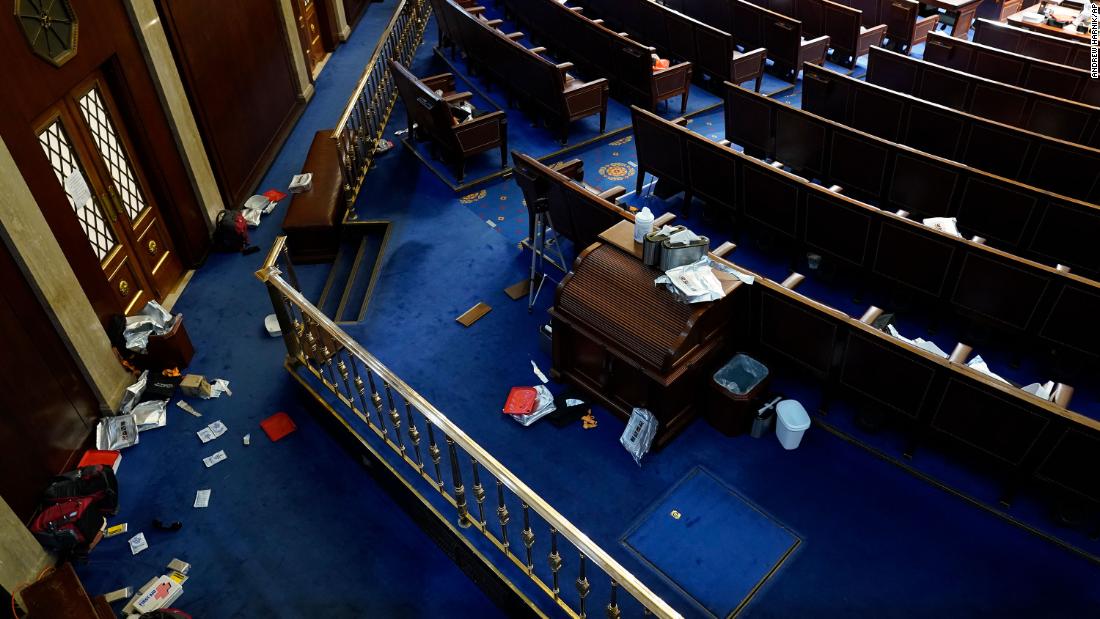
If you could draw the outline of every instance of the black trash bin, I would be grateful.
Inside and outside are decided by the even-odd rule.
[[[711,396],[705,415],[708,423],[727,436],[735,436],[748,432],[752,425],[754,412],[751,408],[751,402],[763,393],[769,381],[768,368],[755,359],[740,352],[714,374],[711,383]]]

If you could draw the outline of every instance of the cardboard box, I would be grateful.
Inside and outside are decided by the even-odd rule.
[[[180,383],[180,390],[185,395],[193,397],[207,398],[211,397],[212,393],[211,385],[204,376],[192,374],[185,375]]]

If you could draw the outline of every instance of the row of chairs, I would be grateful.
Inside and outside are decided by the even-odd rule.
[[[1007,84],[1019,86],[1031,90],[1095,106],[1100,106],[1100,80],[1092,79],[1088,70],[1051,62],[981,44],[936,33],[930,33],[923,56],[924,60]]]
[[[1006,23],[984,19],[979,19],[975,21],[973,42],[1021,55],[1039,59],[1054,63],[1089,70],[1091,61],[1091,47],[1084,43],[1012,26]]]
[[[584,8],[591,16],[602,19],[613,28],[627,32],[652,45],[668,57],[692,62],[697,75],[704,74],[720,81],[732,81],[738,84],[755,79],[755,90],[760,91],[766,54],[764,48],[738,50],[732,34],[697,20],[669,7],[650,0],[585,0]]]
[[[920,458],[919,446],[934,443],[982,463],[981,468],[1001,483],[1000,501],[1008,508],[1019,491],[1029,487],[1045,495],[1054,492],[1057,500],[1096,506],[1100,499],[1100,422],[1067,409],[1073,389],[1062,383],[1055,388],[1055,402],[1042,400],[966,366],[974,350],[961,342],[946,359],[895,338],[870,325],[883,313],[873,306],[858,319],[802,295],[794,290],[803,277],[794,273],[781,284],[758,275],[754,285],[746,289],[753,298],[750,320],[743,321],[748,327],[746,349],[770,366],[789,367],[814,377],[824,389],[823,414],[836,399],[852,400],[869,414],[883,416],[901,428],[907,439],[902,450],[905,457]]]
[[[989,120],[897,92],[816,66],[808,64],[804,67],[802,107],[806,110],[862,131],[1001,176],[1100,205],[1100,150],[1060,140]]]
[[[831,57],[834,62],[849,67],[854,67],[858,58],[868,53],[871,46],[881,44],[887,30],[887,25],[883,23],[865,26],[860,9],[828,0],[747,0],[753,4],[799,20],[806,35],[812,37],[827,35],[830,41]]]
[[[991,120],[1063,140],[1094,147],[1100,147],[1100,108],[1004,84],[957,70],[902,55],[877,47],[869,53],[866,81],[899,92]]]
[[[842,185],[845,194],[888,210],[907,210],[920,217],[944,216],[957,218],[962,228],[988,239],[991,244],[1023,257],[1049,264],[1061,264],[1089,277],[1100,278],[1100,253],[1095,242],[1100,236],[1100,207],[1063,197],[878,138],[784,103],[731,87],[726,94],[726,138],[745,148],[748,154],[781,162],[797,172],[825,183]]]
[[[1100,353],[1100,325],[1091,317],[1100,311],[1100,283],[987,246],[979,239],[966,240],[914,221],[904,211],[892,213],[844,196],[841,188],[826,188],[762,161],[737,152],[727,144],[713,142],[675,122],[668,121],[635,107],[633,113],[639,172],[657,175],[659,182],[703,198],[709,206],[791,245],[799,255],[807,251],[831,258],[840,268],[878,287],[893,288],[899,285],[918,303],[930,307],[935,314],[960,314],[1019,342],[1021,349],[1040,355],[1053,350],[1064,372],[1077,372],[1079,367],[1097,367]]]
[[[602,78],[589,81],[580,80],[570,74],[571,63],[558,64],[540,55],[538,48],[528,49],[516,41],[524,36],[520,33],[506,34],[497,29],[500,20],[486,20],[481,7],[464,8],[452,0],[432,0],[433,10],[442,31],[443,40],[462,48],[472,69],[476,67],[508,91],[510,97],[518,98],[530,109],[539,111],[554,128],[560,142],[566,143],[570,123],[599,113],[601,134],[605,130],[609,89],[608,81]]]
[[[511,17],[530,32],[533,38],[546,45],[559,56],[575,62],[584,70],[607,77],[614,88],[633,100],[643,102],[647,109],[655,110],[658,103],[677,96],[681,98],[681,114],[686,110],[693,66],[686,61],[663,69],[655,69],[651,56],[656,52],[655,48],[645,45],[607,27],[598,19],[591,19],[583,15],[581,7],[569,7],[557,0],[504,0],[503,4]]]
[[[767,50],[767,57],[774,62],[773,69],[790,81],[794,82],[803,63],[808,62],[823,63],[831,42],[827,34],[810,39],[806,39],[802,22],[794,18],[742,0],[669,0],[668,5],[699,20],[730,32],[737,44],[747,49],[762,47]]]

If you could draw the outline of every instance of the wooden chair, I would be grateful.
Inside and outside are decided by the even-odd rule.
[[[825,0],[820,2],[824,9],[825,30],[829,35],[833,52],[832,59],[838,64],[849,67],[854,67],[859,57],[867,54],[872,46],[881,44],[888,28],[887,24],[879,24],[869,28],[862,25],[861,13],[855,9]],[[802,4],[818,2],[820,0],[800,0]]]
[[[939,14],[926,17],[919,16],[920,4],[913,0],[888,0],[885,23],[887,27],[885,35],[887,47],[901,53],[909,54],[913,46],[925,42],[929,34],[935,27],[939,20]]]
[[[454,92],[455,83],[454,76],[448,73],[419,79],[398,62],[391,60],[390,67],[400,96],[406,107],[410,140],[420,136],[432,140],[433,150],[442,150],[445,159],[450,160],[457,168],[456,175],[459,182],[465,178],[465,164],[468,159],[478,154],[496,148],[500,150],[501,168],[507,167],[507,118],[503,111],[498,110],[478,115],[474,114],[464,120],[456,118],[454,106],[472,99],[472,92]]]
[[[769,11],[764,20],[764,46],[778,71],[790,81],[795,81],[805,62],[823,63],[830,43],[830,37],[826,35],[807,40],[802,36],[801,22],[797,20]]]

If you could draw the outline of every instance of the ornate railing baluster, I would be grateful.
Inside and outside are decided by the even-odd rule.
[[[621,611],[618,604],[618,584],[613,578],[610,582],[611,585],[610,598],[609,602],[606,608],[606,614],[608,619],[621,619]]]
[[[354,377],[353,381],[361,406],[362,412],[366,420],[368,426],[372,425],[372,420],[369,406],[367,401],[366,388],[364,381],[362,379],[358,370],[358,364],[353,356],[352,358],[351,368]]]
[[[404,457],[406,454],[406,449],[401,432],[401,418],[394,402],[391,388],[388,382],[383,382],[384,389],[387,397],[387,402],[389,406],[389,415],[394,431],[394,435],[400,454]]]
[[[579,597],[579,618],[583,619],[587,616],[586,611],[586,599],[590,591],[591,587],[586,575],[586,570],[587,558],[583,552],[580,553],[579,564],[578,577],[576,581],[576,586]]]
[[[484,508],[484,503],[486,496],[484,488],[480,480],[479,467],[478,463],[476,459],[471,458],[473,477],[473,482],[472,491],[478,510],[478,522],[484,530],[486,523]]]
[[[425,417],[425,421],[428,432],[429,444],[429,454],[434,466],[435,476],[437,488],[441,494],[445,494],[444,488],[444,484],[441,472],[441,452],[436,441],[434,433],[434,427],[430,420]]]
[[[455,444],[452,438],[448,436],[446,439],[451,464],[453,489],[458,517],[458,522],[459,526],[465,528],[470,526],[470,522],[465,490],[462,480],[461,474],[461,470]]]
[[[508,525],[510,518],[509,512],[506,505],[504,487],[503,483],[498,480],[496,484],[497,486],[498,506],[496,510],[501,532],[501,536],[500,540],[504,550],[505,554],[509,554],[510,544],[508,533]]]
[[[378,424],[384,440],[388,438],[388,430],[385,421],[385,415],[382,408],[382,400],[375,383],[373,372],[368,367],[366,371],[369,383],[371,395],[371,401],[377,414]]]
[[[533,572],[534,567],[533,558],[533,547],[535,540],[535,534],[530,524],[529,509],[529,504],[526,502],[522,502],[523,523],[524,527],[522,531],[522,537],[524,545],[526,549],[526,568],[529,575]]]
[[[405,400],[406,424],[408,436],[413,447],[415,457],[415,461],[418,467],[420,474],[423,474],[425,469],[420,448],[420,433],[415,424],[415,419],[412,408],[408,400]]]
[[[559,572],[563,563],[561,556],[558,550],[558,532],[556,528],[550,526],[550,539],[551,551],[548,557],[548,561],[552,576],[552,592],[555,599],[558,599],[560,593],[559,580]]]

